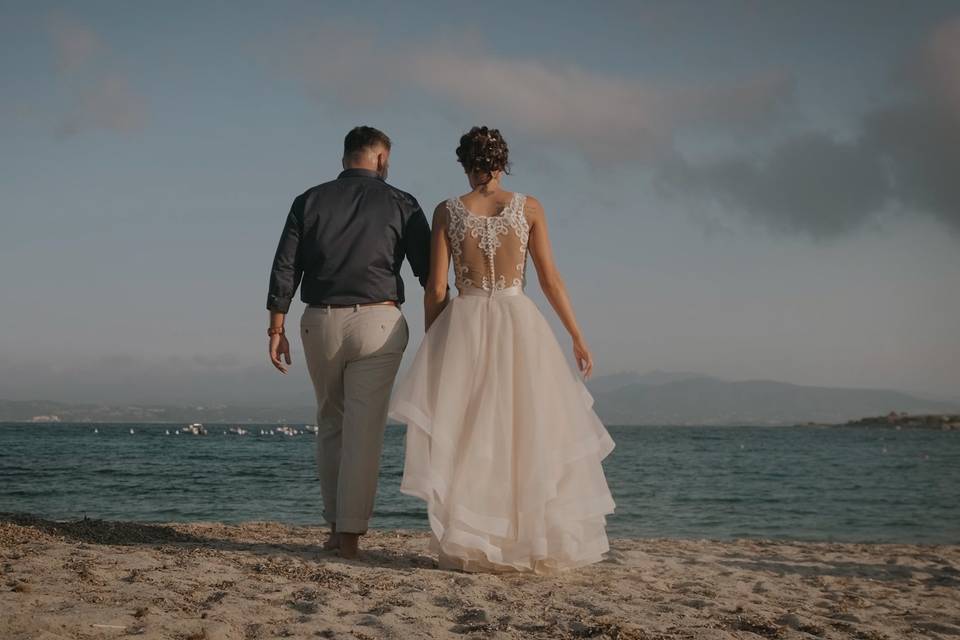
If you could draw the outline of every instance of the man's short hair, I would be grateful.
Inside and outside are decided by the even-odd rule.
[[[344,157],[349,158],[362,151],[371,147],[382,145],[389,151],[391,148],[391,140],[386,134],[375,128],[367,126],[357,126],[348,132],[344,140]]]

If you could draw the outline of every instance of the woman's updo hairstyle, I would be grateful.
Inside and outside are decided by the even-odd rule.
[[[487,176],[486,181],[491,180],[493,172],[500,171],[509,174],[508,147],[499,130],[484,126],[472,128],[461,137],[456,152],[458,160],[468,174],[478,174]]]

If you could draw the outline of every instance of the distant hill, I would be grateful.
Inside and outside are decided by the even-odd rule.
[[[597,411],[606,424],[757,424],[838,423],[868,415],[882,415],[892,411],[915,413],[945,413],[958,411],[960,404],[922,399],[905,393],[887,390],[805,386],[766,380],[744,381],[728,381],[697,374],[667,374],[655,372],[647,375],[627,374],[599,378],[588,385],[595,396]]]
[[[595,378],[588,385],[596,400],[595,409],[606,424],[637,425],[681,425],[685,424],[734,425],[821,423],[842,423],[865,416],[884,415],[892,411],[914,414],[960,413],[960,404],[924,399],[900,392],[887,390],[805,386],[765,380],[730,381],[695,373],[654,371],[644,374],[629,372]],[[35,418],[58,419],[62,422],[283,423],[315,423],[315,407],[298,401],[286,407],[227,404],[196,405],[192,406],[79,404],[42,401],[0,401],[0,421],[28,421]]]
[[[595,393],[602,393],[614,391],[633,385],[640,385],[653,386],[673,382],[695,379],[709,379],[709,377],[702,374],[685,372],[670,372],[659,370],[655,370],[647,373],[625,372],[593,378],[588,385],[591,391]]]

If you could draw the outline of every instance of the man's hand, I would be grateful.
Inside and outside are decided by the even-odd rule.
[[[288,365],[292,364],[290,352],[289,342],[284,334],[277,334],[269,337],[269,351],[270,359],[275,368],[283,374],[288,372]],[[281,356],[285,360],[286,364],[281,360]]]

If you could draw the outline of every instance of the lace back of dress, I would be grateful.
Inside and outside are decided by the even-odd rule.
[[[448,232],[455,272],[455,282],[458,289],[474,287],[492,292],[512,287],[524,287],[525,271],[529,227],[524,213],[525,195],[514,193],[509,203],[499,214],[491,216],[479,216],[469,212],[459,198],[451,198],[446,202],[449,215]]]

